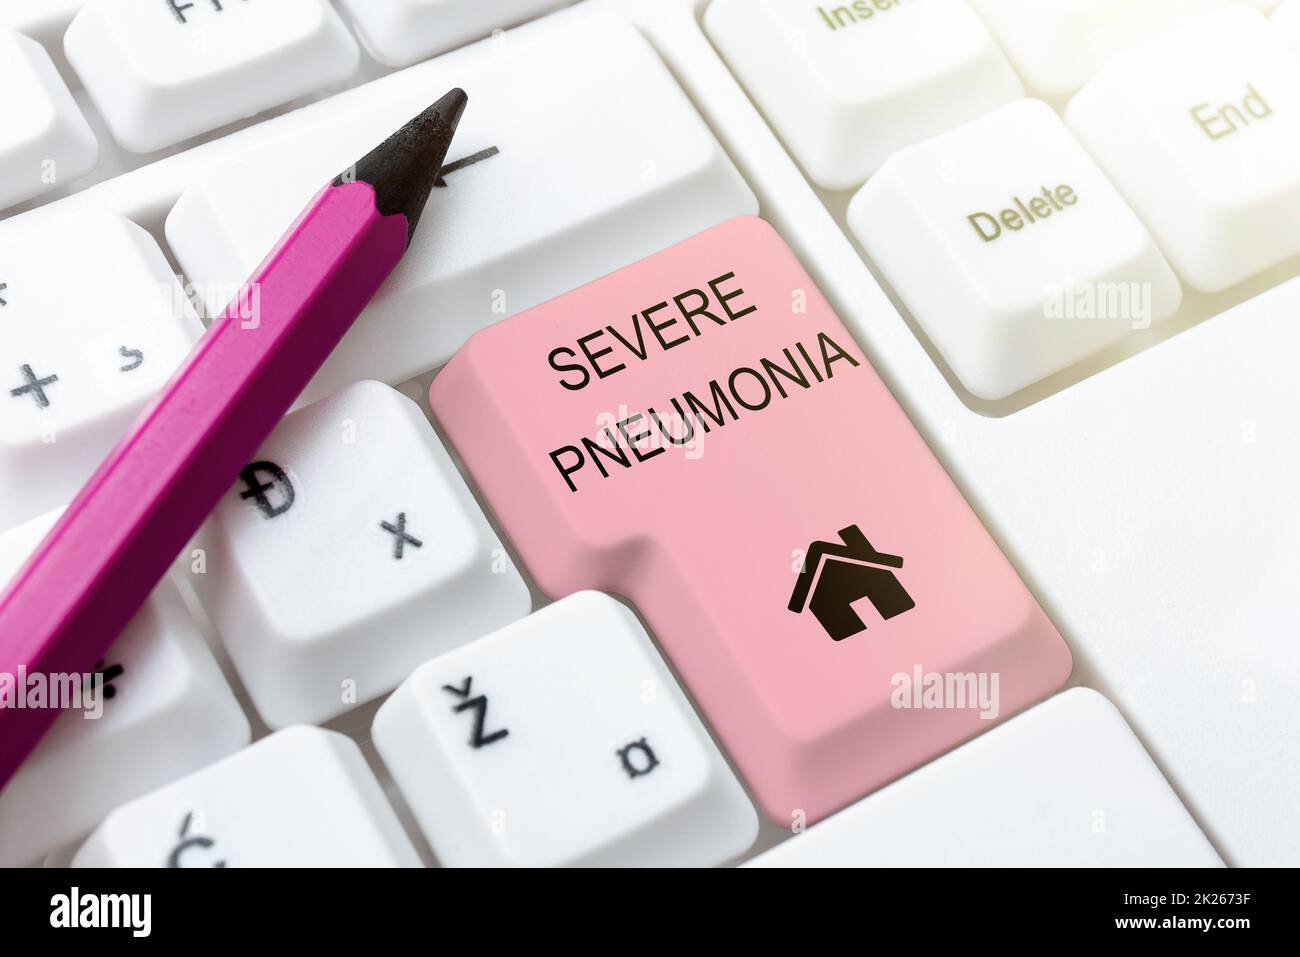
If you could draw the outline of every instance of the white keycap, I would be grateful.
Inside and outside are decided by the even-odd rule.
[[[61,38],[69,23],[84,4],[86,0],[7,0],[0,8],[0,26],[10,27],[44,44],[55,45],[54,41]]]
[[[571,596],[471,645],[431,661],[413,674],[378,712],[373,729],[374,742],[440,861],[446,866],[714,866],[742,854],[758,833],[756,813],[632,613],[608,596],[589,592]]]
[[[1038,100],[1022,100],[954,131],[895,155],[852,201],[847,218],[851,229],[967,389],[981,398],[1000,399],[1070,365],[1131,332],[1171,316],[1182,302],[1180,285],[1146,229],[1050,107]]]
[[[1067,122],[1146,223],[1181,277],[1204,292],[1220,292],[1300,252],[1300,60],[1284,43],[1280,34],[1258,11],[1234,5],[1116,59],[1076,95],[1066,113]]]
[[[487,35],[494,30],[511,26],[565,5],[570,0],[495,0],[491,4],[479,0],[339,0],[368,50],[379,62],[392,66],[406,66]]]
[[[272,727],[325,721],[394,688],[421,662],[528,614],[530,593],[423,415],[412,401],[380,383],[362,382],[286,418],[218,507],[197,540],[197,571],[191,579],[263,719]]]
[[[399,383],[443,363],[474,331],[653,253],[733,216],[757,212],[757,201],[645,39],[622,19],[562,13],[508,35],[504,43],[467,48],[278,120],[284,134],[235,162],[212,167],[184,195],[167,221],[167,239],[189,280],[228,289],[251,273],[320,186],[427,104],[434,92],[461,84],[472,98],[456,138],[453,161],[473,164],[445,175],[446,188],[436,189],[406,258],[306,392],[310,400],[364,377]],[[226,305],[219,297],[206,303],[213,315]]]
[[[65,53],[121,146],[140,153],[161,149],[349,78],[359,65],[361,52],[328,0],[154,0],[87,0],[65,36]]]
[[[199,320],[157,244],[142,228],[114,214],[98,211],[77,214],[36,229],[10,232],[0,243],[0,531],[68,502],[146,403],[172,374],[203,330]]]
[[[1219,867],[1223,863],[1115,708],[1099,693],[1079,687],[1045,702],[754,859],[749,866],[766,867],[966,867]]]
[[[96,138],[47,53],[36,41],[0,26],[0,90],[4,90],[4,111],[0,129],[0,210],[52,190],[90,172],[96,165],[99,150]]]
[[[83,690],[82,709],[62,715],[0,794],[0,866],[20,866],[85,835],[111,808],[246,746],[251,735],[248,722],[172,583],[164,580],[98,666],[103,684],[72,682]],[[58,513],[53,513],[0,535],[0,588],[10,580],[51,527]],[[18,689],[0,677],[8,701]]]
[[[1283,36],[1297,54],[1300,55],[1300,0],[1287,0],[1274,12],[1272,20],[1275,27]]]
[[[713,0],[705,16],[706,29],[734,71],[813,181],[828,189],[848,189],[861,183],[897,150],[944,131],[1022,96],[1020,80],[965,0],[860,0],[856,3],[816,4],[801,0]]]
[[[338,733],[302,726],[277,733],[234,755],[122,807],[111,813],[73,858],[73,867],[418,867],[420,860],[355,742]]]
[[[1223,0],[971,0],[1029,87],[1043,96],[1058,96],[1073,93],[1115,55],[1225,5]]]

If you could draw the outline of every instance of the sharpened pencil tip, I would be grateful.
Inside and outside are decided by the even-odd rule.
[[[404,214],[408,224],[408,246],[431,193],[438,180],[453,138],[468,101],[465,91],[458,88],[450,91],[360,160],[352,170],[336,178],[335,186],[352,181],[365,181],[375,189],[377,209],[385,215]]]

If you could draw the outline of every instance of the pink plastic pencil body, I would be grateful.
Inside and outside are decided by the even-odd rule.
[[[406,216],[380,214],[372,185],[359,182],[325,188],[255,275],[242,296],[210,328],[187,361],[125,439],[106,460],[0,599],[0,673],[82,674],[93,669],[250,458],[286,412],[404,254],[409,234]],[[0,708],[0,784],[1,788],[60,712],[53,710]],[[259,306],[254,314],[242,314],[241,301]]]

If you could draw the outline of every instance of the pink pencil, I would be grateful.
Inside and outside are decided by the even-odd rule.
[[[314,200],[245,287],[245,291],[208,330],[182,368],[90,480],[0,599],[0,673],[84,674],[91,672],[155,587],[173,561],[402,258],[439,173],[468,98],[454,89],[326,188]],[[0,707],[0,788],[11,778],[60,711]],[[254,323],[240,308],[247,301],[260,304]]]

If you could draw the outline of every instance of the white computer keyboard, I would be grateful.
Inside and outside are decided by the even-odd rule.
[[[0,579],[14,571],[88,475],[317,187],[439,92],[458,84],[472,95],[441,198],[402,265],[101,667],[112,693],[98,722],[67,715],[0,796],[0,864],[232,866],[267,864],[638,865],[1039,864],[1262,865],[1299,863],[1300,730],[1300,513],[1291,484],[1300,467],[1295,354],[1300,339],[1300,0],[587,0],[571,5],[545,0],[12,0],[0,7],[0,287]],[[471,334],[734,218],[759,214],[790,244],[1063,636],[1075,660],[1068,687],[813,826],[766,821],[644,624],[616,599],[589,591],[549,602],[429,421],[428,384]]]

